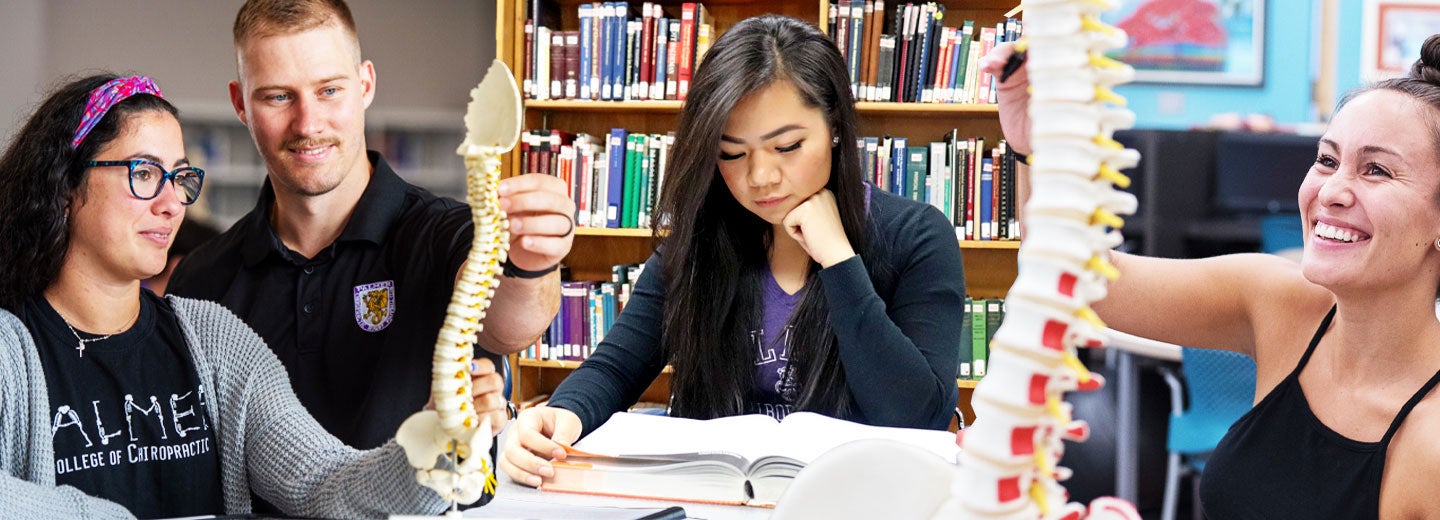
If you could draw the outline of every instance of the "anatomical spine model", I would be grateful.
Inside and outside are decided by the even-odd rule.
[[[1028,162],[1031,193],[1025,207],[1024,238],[1018,256],[1019,274],[1006,299],[1006,318],[992,341],[989,371],[974,393],[972,404],[978,418],[975,425],[963,431],[959,470],[952,489],[953,501],[941,510],[948,517],[1029,520],[1139,520],[1132,505],[1114,498],[1100,498],[1088,505],[1071,503],[1062,482],[1072,472],[1058,465],[1066,440],[1079,442],[1088,438],[1089,425],[1071,417],[1071,406],[1061,400],[1065,391],[1097,389],[1104,382],[1076,357],[1077,347],[1101,347],[1103,326],[1089,304],[1105,297],[1108,280],[1120,275],[1108,261],[1108,250],[1120,244],[1121,215],[1133,214],[1137,199],[1114,188],[1129,185],[1119,170],[1135,166],[1140,156],[1112,139],[1114,130],[1133,126],[1134,116],[1110,88],[1133,78],[1133,68],[1103,56],[1104,51],[1125,46],[1125,32],[1098,21],[1098,12],[1115,8],[1115,0],[1024,0],[1024,51],[1031,85],[1030,115],[1033,152]]]
[[[473,407],[470,370],[477,334],[497,285],[510,240],[506,218],[498,203],[501,156],[513,148],[519,136],[521,102],[511,70],[498,60],[493,63],[481,83],[472,92],[465,119],[466,138],[457,151],[466,164],[467,201],[471,209],[475,235],[466,262],[456,285],[434,348],[431,393],[434,409],[418,412],[402,423],[396,439],[404,449],[410,464],[417,469],[417,480],[452,503],[473,503],[486,494],[493,495],[496,483],[493,468],[486,457],[493,443],[492,426],[487,418],[482,420]],[[438,457],[445,455],[449,468],[436,468]]]

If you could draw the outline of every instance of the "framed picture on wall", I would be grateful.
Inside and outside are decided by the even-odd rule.
[[[1429,35],[1440,33],[1440,0],[1366,0],[1364,4],[1361,57],[1361,81],[1371,81],[1404,75],[1418,58],[1421,45]]]
[[[1110,52],[1108,56],[1126,62],[1136,69],[1136,83],[1171,83],[1258,86],[1264,84],[1264,0],[1120,0],[1121,8],[1102,14],[1102,20],[1126,31],[1130,42],[1126,48]]]

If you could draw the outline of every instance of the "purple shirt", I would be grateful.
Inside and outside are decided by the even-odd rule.
[[[780,286],[768,268],[763,281],[761,305],[763,309],[762,328],[750,331],[750,339],[755,349],[755,384],[748,412],[768,415],[778,420],[783,418],[792,411],[796,390],[793,376],[787,373],[789,357],[791,327],[788,322],[791,315],[803,296],[803,290],[789,295]]]

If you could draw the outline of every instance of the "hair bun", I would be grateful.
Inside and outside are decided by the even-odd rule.
[[[1432,84],[1440,85],[1440,33],[1427,38],[1420,50],[1420,58],[1413,64],[1409,76],[1415,79],[1419,79]]]

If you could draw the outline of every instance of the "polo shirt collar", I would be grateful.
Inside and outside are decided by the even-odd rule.
[[[408,186],[395,172],[377,151],[367,151],[367,157],[372,167],[371,178],[337,241],[367,241],[377,245],[381,244],[390,225],[402,210]],[[245,218],[241,225],[244,234],[242,255],[245,266],[254,266],[272,253],[281,258],[286,258],[286,248],[268,222],[273,207],[275,195],[268,175],[262,186],[260,196],[255,208]]]

